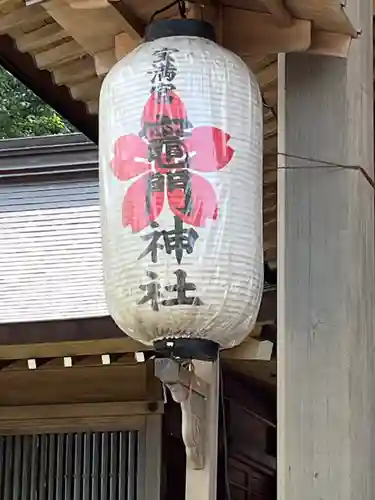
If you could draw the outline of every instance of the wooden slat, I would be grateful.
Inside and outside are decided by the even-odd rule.
[[[75,85],[70,88],[73,98],[85,101],[89,101],[99,97],[100,90],[102,82],[98,77],[94,77],[83,82]]]
[[[34,21],[43,21],[48,18],[48,14],[45,12],[38,5],[33,7],[25,8],[21,8],[10,13],[0,15],[0,34],[6,33],[10,29],[20,26],[26,22],[31,19]]]
[[[48,48],[48,46],[65,38],[69,36],[57,23],[51,23],[39,29],[33,31],[22,36],[17,37],[16,42],[18,49],[22,52],[30,52],[37,51],[44,48]]]
[[[254,55],[243,56],[243,58],[249,66],[251,70],[255,73],[257,73],[264,68],[271,65],[271,64],[276,62],[277,64],[277,55],[273,54],[268,55],[262,54],[264,55],[256,55],[252,54]]]
[[[98,185],[97,179],[75,180],[66,180],[62,179],[58,182],[52,178],[28,183],[22,180],[15,184],[8,184],[0,187],[0,210],[2,214],[0,226],[0,267],[2,271],[3,292],[0,303],[1,322],[30,321],[65,318],[98,316],[107,314],[102,278],[100,219]],[[95,169],[96,153],[88,153],[83,150],[81,157],[76,150],[76,162],[88,162]],[[49,161],[58,169],[58,158],[49,156]],[[24,163],[32,159],[25,154]],[[85,87],[90,86],[90,81],[84,83]]]
[[[268,87],[273,84],[276,84],[277,80],[277,62],[275,62],[268,66],[267,66],[259,71],[258,71],[256,75],[259,86],[260,86],[262,91],[263,91]]]
[[[115,48],[111,46],[109,49],[101,51],[94,55],[94,60],[96,73],[98,76],[102,76],[109,72],[109,71],[114,65],[117,61],[116,53],[115,52]]]
[[[266,104],[266,105],[271,107],[275,109],[277,105],[277,87],[278,86],[274,85],[273,86],[266,88],[264,92],[263,93],[263,97]]]
[[[276,120],[272,120],[264,124],[263,129],[264,137],[267,138],[277,134],[277,124]]]
[[[53,77],[56,84],[61,85],[69,84],[73,84],[84,81],[89,78],[93,77],[96,73],[93,59],[89,56],[86,56],[82,58],[75,61],[64,64],[57,68],[53,72]]]
[[[31,421],[27,416],[23,419],[18,421],[11,420],[3,421],[0,420],[0,431],[2,435],[12,435],[47,434],[75,433],[91,431],[94,429],[99,432],[120,431],[125,427],[128,431],[137,430],[145,426],[146,422],[146,416],[141,415],[124,417],[121,419],[118,415],[114,416],[103,416],[99,412],[95,415],[87,418],[83,415],[79,418],[57,417],[53,419],[49,419],[37,418]]]
[[[12,33],[16,33],[17,38],[17,33],[26,34],[41,28],[52,20],[48,15],[44,18],[31,16],[26,15],[24,21],[16,27],[7,31],[13,37]],[[26,12],[27,14],[27,9]]]
[[[274,203],[265,209],[263,213],[263,218],[264,224],[274,223],[277,219],[277,204],[275,199]]]
[[[82,9],[86,10],[91,9],[101,9],[108,6],[108,1],[106,0],[67,0],[67,3],[73,8],[82,10]]]
[[[275,184],[277,181],[277,169],[273,169],[275,170],[271,170],[264,172],[264,185],[271,184]]]
[[[267,241],[271,240],[272,242],[275,238],[276,233],[277,235],[277,220],[273,220],[263,225],[264,226],[263,231],[264,231],[263,236],[264,234],[264,240]]]
[[[79,45],[76,41],[72,40],[63,43],[58,46],[39,53],[35,55],[35,59],[37,64],[40,69],[50,69],[55,68],[67,62],[69,62],[79,58],[80,57],[85,55],[85,51],[83,47]]]
[[[263,113],[263,117],[264,123],[265,123],[271,120],[275,119],[275,114],[271,108],[267,107],[264,106]]]
[[[266,138],[264,141],[264,152],[268,154],[277,152],[277,135],[273,136],[269,137],[271,138]]]

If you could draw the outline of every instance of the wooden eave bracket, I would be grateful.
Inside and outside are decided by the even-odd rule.
[[[209,396],[209,387],[207,383],[196,376],[194,372],[186,369],[183,364],[169,359],[155,359],[155,375],[169,391],[174,401],[180,404],[182,416],[182,435],[185,446],[187,459],[187,466],[195,470],[202,470],[205,466],[205,456],[204,447],[206,435],[207,417],[207,403]]]
[[[347,15],[345,6],[337,0],[325,0],[320,7],[316,6],[313,1],[289,0],[263,0],[268,12],[258,12],[244,9],[240,9],[226,5],[218,8],[212,0],[202,0],[198,3],[207,9],[200,10],[198,15],[202,15],[207,10],[210,21],[214,20],[220,41],[224,46],[243,57],[261,54],[265,56],[270,54],[300,52],[339,57],[347,57],[351,40],[358,36],[359,31],[353,25],[351,18]],[[212,9],[216,11],[213,15]]]

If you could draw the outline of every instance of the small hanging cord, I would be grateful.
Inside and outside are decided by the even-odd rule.
[[[187,400],[189,400],[191,398],[193,387],[193,381],[195,374],[195,367],[193,361],[189,361],[185,363],[182,363],[182,366],[191,374],[189,382],[188,393],[186,399]]]
[[[186,19],[186,4],[184,0],[179,0],[178,4],[179,12],[182,18],[185,19]]]
[[[167,386],[163,381],[162,386],[163,400],[164,404],[167,404],[168,400],[168,397]]]
[[[186,2],[183,0],[174,0],[166,5],[162,8],[155,11],[152,15],[148,23],[149,24],[151,24],[154,19],[159,15],[165,12],[170,9],[176,5],[178,5],[179,12],[182,18],[186,18]]]

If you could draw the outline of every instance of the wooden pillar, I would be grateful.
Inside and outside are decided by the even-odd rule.
[[[351,17],[363,33],[353,42],[348,60],[295,54],[279,56],[279,90],[278,267],[278,500],[375,500],[375,377],[374,372],[375,338],[374,191],[360,170],[333,168],[323,162],[362,166],[373,179],[372,0],[351,0]]]

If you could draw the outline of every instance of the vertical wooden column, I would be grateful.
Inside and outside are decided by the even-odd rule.
[[[353,42],[348,60],[299,54],[292,54],[279,57],[279,90],[278,265],[278,500],[375,500],[375,380],[374,369],[375,347],[374,190],[359,170],[333,168],[323,162],[347,165],[360,165],[373,178],[373,151],[372,0],[351,0],[351,17],[363,33]]]

